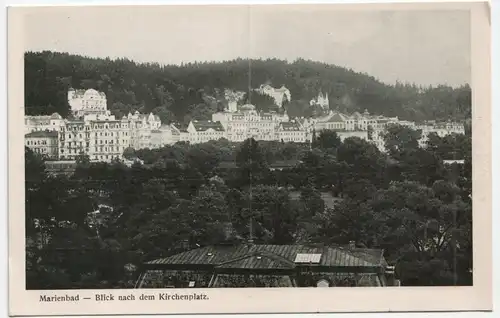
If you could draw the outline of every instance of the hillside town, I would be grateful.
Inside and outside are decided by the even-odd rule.
[[[227,107],[223,111],[213,112],[211,120],[202,120],[192,119],[186,127],[178,124],[163,124],[158,116],[152,113],[142,114],[136,111],[118,118],[108,109],[106,95],[94,89],[70,89],[67,96],[72,115],[65,119],[57,113],[39,116],[25,116],[25,146],[42,155],[47,160],[72,161],[82,154],[88,155],[91,161],[109,162],[115,159],[122,160],[125,149],[156,149],[179,142],[194,144],[223,139],[233,142],[242,142],[250,138],[259,141],[278,141],[286,143],[311,143],[315,134],[325,130],[335,131],[342,141],[350,137],[357,137],[374,144],[380,151],[384,152],[384,135],[387,127],[392,124],[406,126],[422,132],[419,144],[425,148],[428,134],[434,133],[441,137],[451,134],[464,134],[464,124],[456,122],[443,122],[429,121],[418,123],[367,113],[369,112],[346,114],[329,108],[328,94],[318,93],[317,97],[310,101],[310,105],[320,105],[324,111],[320,116],[306,118],[290,118],[283,106],[284,101],[289,101],[293,98],[286,87],[274,88],[268,84],[259,86],[258,92],[274,98],[278,111],[258,112],[256,106],[244,101],[245,93],[226,90]]]

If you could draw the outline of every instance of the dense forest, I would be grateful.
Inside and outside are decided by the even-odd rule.
[[[315,137],[311,145],[274,142],[260,142],[250,139],[242,143],[233,143],[223,140],[194,145],[179,143],[159,149],[128,150],[126,156],[142,158],[146,162],[128,167],[119,162],[107,163],[91,163],[85,155],[78,157],[76,170],[72,176],[52,176],[45,173],[43,159],[25,147],[26,190],[26,264],[28,289],[107,288],[133,288],[137,270],[143,262],[167,256],[191,248],[222,242],[224,225],[231,224],[236,239],[248,239],[251,232],[256,243],[273,244],[346,244],[352,240],[360,247],[383,248],[388,262],[396,266],[396,274],[404,286],[472,285],[472,200],[470,196],[472,187],[471,140],[470,129],[463,135],[450,135],[442,138],[432,134],[425,150],[418,145],[419,132],[396,126],[388,130],[384,140],[390,153],[382,153],[367,141],[353,137],[341,141],[334,131],[323,131]],[[270,162],[299,159],[299,163],[284,170],[270,170]],[[327,206],[321,195],[326,192],[339,199],[335,206]],[[465,159],[465,164],[444,165],[443,160],[458,156]],[[223,168],[221,162],[235,162],[234,168]]]
[[[285,108],[292,117],[311,116],[313,112],[308,102],[320,92],[329,93],[330,109],[350,112],[367,110],[371,113],[389,116],[398,116],[402,119],[417,121],[430,119],[443,120],[457,120],[470,118],[471,112],[471,88],[467,85],[456,88],[446,86],[424,87],[408,84],[387,85],[368,75],[338,66],[301,59],[291,62],[275,59],[249,61],[244,59],[206,63],[189,63],[181,65],[160,65],[156,63],[137,63],[127,59],[95,58],[45,51],[41,52],[26,52],[25,57],[25,108],[28,115],[50,114],[56,111],[64,116],[68,115],[67,90],[71,87],[77,89],[93,88],[106,93],[109,109],[118,117],[134,110],[157,113],[164,123],[177,122],[188,122],[191,118],[209,119],[212,113],[225,107],[224,88],[247,92],[250,78],[252,88],[258,88],[261,84],[268,83],[275,87],[286,86],[291,92],[292,100],[286,103]],[[258,109],[265,111],[272,107],[268,98],[253,92],[248,98],[255,103]]]

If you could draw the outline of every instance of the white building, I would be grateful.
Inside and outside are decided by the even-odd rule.
[[[236,91],[225,89],[225,99],[226,99],[228,103],[228,108],[224,111],[231,112],[237,112],[238,110],[238,106],[237,108],[238,102],[239,102],[244,98],[245,94],[244,92]]]
[[[241,142],[249,138],[253,138],[256,140],[277,140],[276,131],[280,123],[289,121],[289,117],[285,114],[280,114],[275,112],[269,113],[261,113],[257,112],[254,105],[248,104],[241,106],[238,112],[220,112],[212,114],[212,122],[220,122],[225,131],[225,137],[230,141],[237,142]]]
[[[59,135],[59,159],[64,160],[75,160],[78,155],[85,154],[93,161],[110,161],[114,159],[121,159],[124,150],[131,146],[131,135],[129,132],[130,128],[127,122],[123,122],[120,120],[116,120],[114,116],[105,120],[101,119],[71,120],[66,120],[62,126]]]
[[[194,120],[189,123],[187,130],[189,134],[189,142],[193,144],[207,142],[213,140],[217,140],[225,138],[225,131],[223,125],[218,121],[200,121]]]
[[[48,117],[48,115],[36,116],[25,116],[24,120],[25,130],[25,134],[37,131],[58,131],[63,119],[58,113],[54,113]]]
[[[306,131],[302,127],[299,123],[294,120],[288,122],[280,122],[276,130],[276,139],[280,141],[287,142],[292,142],[303,143],[308,141],[308,135]]]
[[[104,115],[109,115],[109,111],[107,109],[107,101],[105,93],[96,91],[95,89],[81,90],[70,89],[68,92],[68,102],[70,106],[72,112],[74,116],[78,118],[87,114]]]
[[[268,95],[274,99],[277,106],[282,107],[283,104],[285,100],[290,101],[291,101],[291,94],[289,90],[285,87],[283,86],[279,88],[274,88],[271,86],[267,84],[262,84],[257,91],[261,94]]]
[[[34,152],[39,154],[45,157],[53,159],[57,159],[58,153],[58,132],[46,130],[47,131],[35,131],[25,134],[25,146],[29,148]]]
[[[454,133],[461,134],[465,133],[463,124],[450,122],[446,123],[438,123],[432,122],[421,125],[417,125],[413,122],[400,120],[396,117],[388,117],[377,115],[371,115],[365,110],[363,114],[356,112],[350,115],[331,111],[328,115],[312,119],[307,123],[308,131],[313,129],[317,132],[327,129],[336,131],[339,136],[342,140],[349,137],[356,137],[367,140],[375,144],[380,151],[385,151],[384,142],[384,136],[388,125],[397,124],[409,127],[413,129],[422,130],[422,137],[419,141],[420,146],[425,147],[429,135],[432,131],[442,137]]]
[[[422,131],[422,137],[419,141],[420,147],[427,147],[428,137],[431,133],[435,133],[438,137],[444,137],[450,134],[465,134],[465,130],[464,125],[458,123],[452,122],[446,122],[442,123],[430,122],[432,123],[427,123],[420,125],[416,125],[415,128]]]
[[[26,142],[32,144],[32,137],[29,133],[40,131],[52,131],[57,133],[57,146],[51,148],[51,153],[61,160],[75,160],[78,155],[85,154],[89,156],[91,160],[104,161],[110,161],[116,158],[121,158],[125,148],[130,147],[135,149],[150,148],[158,144],[153,131],[161,130],[161,122],[159,117],[151,113],[147,115],[136,112],[117,120],[107,109],[105,94],[91,89],[85,91],[71,89],[68,93],[68,100],[75,119],[63,119],[59,114],[55,113],[50,116],[25,116],[25,126]]]
[[[150,113],[149,115],[141,114],[137,111],[133,114],[129,113],[127,116],[123,116],[122,122],[128,123],[127,127],[131,136],[131,148],[138,149],[151,148],[151,137],[152,131],[160,129],[161,125],[161,121],[159,117]]]

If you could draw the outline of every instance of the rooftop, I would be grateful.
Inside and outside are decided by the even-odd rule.
[[[25,138],[49,138],[51,137],[56,138],[58,135],[59,134],[55,131],[34,131],[36,132],[32,132],[25,135]]]
[[[296,122],[281,122],[280,125],[282,129],[282,130],[287,131],[297,131],[301,130],[300,124]]]
[[[344,268],[356,267],[362,269],[386,268],[387,263],[383,255],[383,249],[350,248],[343,246],[330,247],[326,246],[291,245],[270,245],[248,244],[240,244],[236,245],[213,245],[191,250],[170,256],[166,258],[154,260],[146,263],[147,268],[182,268],[186,265],[191,266],[243,269],[292,269],[301,264],[303,260],[311,258],[311,262],[318,266]],[[305,258],[303,254],[310,255]]]
[[[195,120],[191,122],[196,130],[197,131],[205,131],[209,129],[212,129],[216,131],[224,131],[224,129],[222,125],[219,121],[213,122],[215,121],[197,121]]]

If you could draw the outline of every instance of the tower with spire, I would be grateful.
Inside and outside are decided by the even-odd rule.
[[[323,93],[321,90],[318,94],[318,96],[310,101],[310,104],[311,106],[316,105],[321,106],[324,110],[328,110],[329,108],[329,100],[328,93],[323,94]]]

